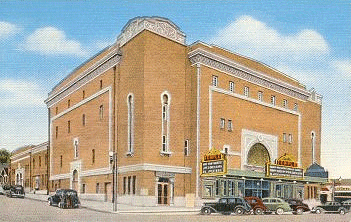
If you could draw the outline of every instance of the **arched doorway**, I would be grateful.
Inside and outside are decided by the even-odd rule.
[[[248,165],[255,166],[259,166],[264,167],[266,163],[266,162],[270,162],[270,156],[268,151],[264,145],[260,143],[255,143],[250,149],[248,153],[247,162]]]
[[[78,190],[78,171],[76,170],[73,171],[72,184],[72,189],[76,190],[77,192]]]

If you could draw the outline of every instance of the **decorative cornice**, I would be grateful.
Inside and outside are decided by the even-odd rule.
[[[130,20],[122,30],[121,34],[117,38],[117,44],[121,47],[137,35],[144,30],[147,30],[169,39],[184,45],[185,43],[185,35],[174,23],[167,19],[158,17],[137,17]]]
[[[194,50],[188,54],[190,60],[192,64],[201,64],[218,70],[227,73],[236,77],[253,83],[279,92],[299,99],[304,101],[308,100],[319,103],[321,102],[321,96],[316,96],[316,99],[311,98],[311,92],[294,86],[275,78],[269,76],[265,74],[252,70],[239,64],[234,61],[224,57],[205,50],[200,48]]]
[[[87,83],[103,73],[114,66],[119,63],[121,59],[121,55],[119,51],[120,50],[115,50],[109,54],[85,71],[75,79],[71,81],[67,84],[60,90],[57,92],[53,91],[45,101],[48,107],[52,106],[56,103],[75,91]]]

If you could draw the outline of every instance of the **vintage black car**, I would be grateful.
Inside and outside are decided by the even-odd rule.
[[[25,192],[23,186],[19,185],[14,185],[16,186],[10,186],[5,192],[6,196],[11,198],[14,197],[24,198],[25,196]]]
[[[61,208],[77,208],[80,206],[80,202],[76,191],[71,189],[58,189],[60,190],[56,190],[55,194],[49,197],[48,199],[48,203],[50,206],[55,205]]]
[[[325,213],[337,213],[344,214],[348,212],[348,208],[349,207],[345,206],[339,202],[333,201],[329,201],[322,205],[318,205],[318,206],[313,208],[311,212],[318,214]]]
[[[307,204],[303,203],[302,200],[296,199],[292,199],[293,198],[289,199],[283,199],[287,202],[288,202],[293,211],[293,214],[297,214],[300,215],[304,213],[302,212],[306,212],[310,211],[310,210]]]
[[[212,202],[204,203],[204,204],[201,209],[201,213],[207,215],[211,214],[212,213],[216,213],[229,214],[234,213],[237,215],[241,215],[245,213],[249,213],[251,211],[251,207],[246,201],[246,200],[240,197],[229,197],[227,198],[220,198],[218,202]]]

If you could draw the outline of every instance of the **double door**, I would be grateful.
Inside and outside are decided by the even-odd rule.
[[[157,186],[158,202],[159,205],[169,205],[169,183],[165,182],[158,182]]]

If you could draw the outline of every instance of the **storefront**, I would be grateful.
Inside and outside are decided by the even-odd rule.
[[[277,160],[275,164],[267,163],[264,171],[262,172],[252,170],[226,169],[226,158],[225,154],[221,154],[220,151],[214,149],[205,155],[202,162],[202,166],[207,166],[206,170],[202,170],[202,180],[203,186],[202,197],[205,199],[209,199],[230,196],[239,196],[243,197],[250,196],[256,196],[261,198],[268,197],[293,198],[304,199],[305,193],[305,185],[313,185],[317,186],[324,181],[320,178],[315,178],[304,176],[302,168],[298,168],[296,163],[290,155],[284,155]],[[212,166],[211,170],[207,170],[208,166]]]

